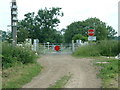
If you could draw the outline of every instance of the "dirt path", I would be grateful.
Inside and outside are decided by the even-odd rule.
[[[41,74],[34,78],[33,79],[31,82],[23,86],[23,88],[46,88],[50,86],[48,85],[55,83],[55,81],[61,79],[59,78],[70,73],[73,74],[71,78],[66,85],[65,88],[99,88],[101,86],[101,82],[100,80],[96,78],[96,72],[94,68],[91,63],[90,64],[91,59],[81,59],[75,58],[69,55],[53,55],[55,56],[51,55],[52,56],[48,55],[50,56],[44,56],[37,61],[42,64],[44,67],[44,68],[41,73]]]

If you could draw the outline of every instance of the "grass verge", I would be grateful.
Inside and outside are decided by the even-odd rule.
[[[102,87],[105,88],[118,88],[118,78],[119,70],[118,65],[119,67],[118,63],[119,65],[120,61],[116,59],[112,59],[111,57],[111,59],[105,58],[99,58],[101,59],[97,58],[99,59],[95,58],[94,64],[99,68],[99,72],[97,76],[101,78],[102,80]],[[100,63],[97,63],[98,62]]]
[[[64,87],[68,81],[71,77],[73,75],[69,74],[71,75],[66,75],[60,78],[60,80],[57,80],[55,84],[49,86],[48,90],[53,90],[55,88],[64,88]]]
[[[8,68],[9,69],[4,69],[2,73],[2,88],[20,88],[25,84],[31,81],[31,79],[35,76],[39,74],[42,68],[42,66],[37,63],[32,63],[34,64],[27,64],[25,65],[21,64],[14,67]]]

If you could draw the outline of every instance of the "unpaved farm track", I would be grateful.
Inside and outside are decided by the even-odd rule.
[[[23,88],[48,88],[50,84],[53,84],[58,80],[65,75],[68,75],[70,72],[72,75],[72,77],[71,78],[65,86],[65,88],[100,88],[101,86],[101,82],[96,76],[96,71],[93,66],[91,62],[89,62],[93,59],[81,59],[73,57],[69,55],[50,55],[46,56],[42,56],[38,61],[44,68],[41,73],[37,76],[33,78],[31,82],[23,86]]]

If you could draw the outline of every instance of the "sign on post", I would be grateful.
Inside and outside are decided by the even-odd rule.
[[[96,36],[89,36],[88,39],[88,41],[95,41],[96,40]]]
[[[61,50],[60,49],[60,45],[59,47],[58,45],[53,48],[57,51]]]
[[[88,31],[88,35],[90,36],[94,36],[94,31],[96,30],[91,29],[89,30]]]
[[[88,31],[88,36],[89,34],[88,41],[95,41],[96,40],[96,36],[94,36],[94,34],[95,30],[91,29],[89,30]]]

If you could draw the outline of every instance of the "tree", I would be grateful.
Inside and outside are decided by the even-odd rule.
[[[116,33],[114,29],[110,26],[107,26],[105,22],[100,21],[99,19],[95,17],[96,18],[89,18],[83,21],[80,21],[74,22],[67,26],[67,30],[66,28],[64,36],[65,38],[65,42],[67,43],[71,43],[72,39],[73,39],[78,36],[74,36],[78,34],[79,34],[85,37],[88,37],[88,30],[91,29],[95,29],[95,35],[98,41],[99,40],[109,39],[113,38]]]
[[[115,31],[111,26],[107,26],[107,29],[109,33],[108,35],[108,39],[114,39],[116,34],[118,33],[116,32]]]
[[[0,34],[1,38],[2,41],[6,40],[7,35],[5,31],[0,30]]]
[[[71,39],[75,41],[78,40],[87,41],[87,37],[84,36],[80,34],[75,34],[73,38]]]
[[[0,34],[2,42],[3,41],[8,41],[10,44],[12,41],[12,33],[10,32],[8,32],[0,30]]]
[[[21,42],[20,43],[25,41],[25,39],[29,37],[29,32],[23,28],[20,28],[18,32],[17,31],[17,35],[18,39],[17,37],[17,42]]]
[[[71,43],[72,39],[74,36],[74,35],[79,34],[83,35],[84,30],[83,32],[84,29],[82,28],[84,27],[82,22],[78,21],[78,22],[71,23],[68,27],[67,25],[67,29],[66,29],[64,34],[65,42],[67,43]],[[86,34],[85,36],[87,36]]]
[[[63,15],[63,14],[60,10],[62,9],[57,7],[57,8],[52,7],[54,8],[48,8],[50,9],[44,8],[46,9],[40,9],[35,17],[35,13],[34,12],[25,14],[25,19],[20,22],[20,28],[23,28],[19,30],[21,34],[22,30],[25,32],[24,30],[28,31],[26,33],[28,32],[28,36],[26,37],[34,39],[39,39],[39,40],[41,43],[46,42],[56,42],[56,40],[54,40],[55,34],[57,34],[56,32],[57,30],[55,29],[58,25],[60,23],[60,19],[59,21],[58,17],[62,17]],[[19,39],[22,40],[24,39]]]

